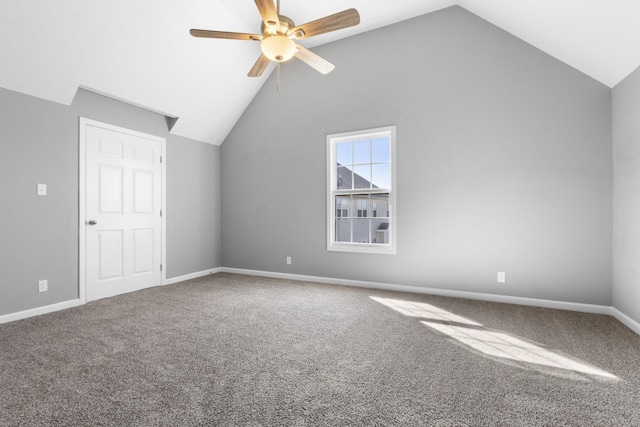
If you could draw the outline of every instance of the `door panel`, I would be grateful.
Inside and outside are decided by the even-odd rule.
[[[138,229],[133,231],[133,241],[134,247],[133,254],[134,258],[133,267],[133,274],[149,273],[153,271],[154,249],[154,229]]]
[[[98,149],[100,154],[104,156],[110,156],[120,158],[122,158],[123,152],[123,148],[122,143],[117,141],[108,139],[107,138],[103,138],[98,141],[99,145]]]
[[[86,297],[88,301],[133,291],[161,284],[162,240],[162,222],[160,209],[162,205],[162,181],[161,162],[162,142],[154,137],[146,137],[139,134],[88,124],[85,128],[86,178],[85,192],[86,242],[85,269]]]
[[[135,153],[134,157],[136,161],[138,161],[148,163],[153,163],[154,150],[150,148],[146,147],[136,147],[135,149]]]
[[[99,186],[98,191],[100,195],[100,203],[97,211],[104,214],[109,213],[116,213],[121,214],[123,205],[123,172],[122,168],[110,166],[99,165]]]
[[[138,214],[153,214],[154,204],[154,176],[153,172],[137,170],[133,172],[134,182],[134,212]]]
[[[98,281],[102,281],[114,279],[121,279],[123,276],[123,230],[105,230],[98,232],[98,251],[97,255]]]

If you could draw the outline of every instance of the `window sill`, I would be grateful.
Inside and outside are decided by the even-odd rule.
[[[359,253],[372,254],[377,254],[396,255],[396,248],[389,244],[372,245],[372,244],[344,243],[333,242],[329,244],[327,248],[328,251],[339,252]]]

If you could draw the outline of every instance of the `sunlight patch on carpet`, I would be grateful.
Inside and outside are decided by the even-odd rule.
[[[395,299],[373,297],[369,297],[373,300],[389,307],[407,316],[435,320],[444,321],[477,326],[482,326],[481,324],[450,312],[426,303],[407,301]]]
[[[371,299],[407,316],[421,318],[421,323],[488,357],[508,360],[576,372],[592,376],[614,380],[619,380],[615,375],[571,357],[566,356],[542,347],[524,339],[505,332],[492,330],[477,322],[426,303],[376,297],[370,296]]]

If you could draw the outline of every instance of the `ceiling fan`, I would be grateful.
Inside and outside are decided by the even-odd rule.
[[[262,53],[249,72],[248,77],[260,77],[271,61],[278,63],[289,61],[294,56],[318,71],[324,74],[331,72],[335,66],[319,56],[298,44],[294,40],[306,38],[357,25],[360,21],[360,17],[356,9],[349,9],[298,26],[289,18],[280,14],[280,0],[277,0],[277,9],[272,0],[254,0],[262,18],[261,34],[254,34],[198,29],[191,29],[190,34],[194,37],[260,41]]]

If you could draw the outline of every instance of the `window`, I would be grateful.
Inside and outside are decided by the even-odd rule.
[[[337,251],[395,254],[395,237],[396,233],[395,214],[395,126],[331,135],[327,135],[328,217],[328,250]]]

